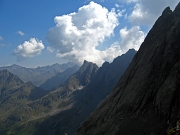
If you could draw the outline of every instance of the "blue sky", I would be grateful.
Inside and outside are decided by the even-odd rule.
[[[154,23],[154,22],[161,14],[165,7],[170,6],[173,11],[179,0],[161,0],[157,1],[153,0],[99,0],[92,1],[86,0],[78,0],[74,1],[70,0],[63,1],[59,0],[33,0],[29,1],[21,0],[0,0],[0,14],[1,18],[0,25],[0,66],[5,66],[15,64],[27,67],[34,67],[53,64],[54,63],[62,63],[70,61],[82,63],[84,59],[97,63],[99,66],[105,61],[111,62],[114,58],[124,53],[129,49],[134,48],[137,50],[144,39],[147,33]]]

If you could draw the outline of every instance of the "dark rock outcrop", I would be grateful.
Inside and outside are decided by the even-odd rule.
[[[169,7],[166,8],[156,22],[148,34],[134,58],[132,62],[110,95],[105,100],[96,110],[83,124],[77,131],[77,135],[114,135],[118,134],[127,135],[151,135],[149,134],[158,135],[163,135],[176,125],[176,123],[180,118],[180,71],[180,2],[173,12],[172,12]]]

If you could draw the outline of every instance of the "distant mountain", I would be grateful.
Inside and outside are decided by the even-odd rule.
[[[41,123],[42,121],[41,120],[45,121],[49,117],[61,112],[64,110],[66,110],[72,106],[74,99],[75,98],[71,97],[71,93],[75,92],[80,93],[80,90],[91,82],[95,76],[98,69],[97,65],[90,62],[84,61],[84,63],[77,72],[70,76],[70,78],[62,85],[58,87],[45,96],[34,101],[35,102],[30,102],[24,105],[23,105],[12,112],[10,116],[6,119],[6,122],[4,122],[5,127],[7,123],[12,123],[13,127],[8,124],[8,128],[3,129],[4,133],[7,130],[6,134],[10,130],[19,134],[35,134],[33,133],[37,130],[31,130],[36,127],[37,129],[40,127],[37,127],[36,123]],[[42,132],[46,131],[45,129],[40,132]],[[0,129],[0,134],[2,133]],[[28,133],[26,132],[29,131]]]
[[[73,74],[77,71],[78,71],[79,67],[79,66],[76,65],[68,68],[64,71],[56,74],[56,75],[49,79],[44,82],[40,87],[46,90],[50,90],[61,85],[62,84]]]
[[[15,75],[14,75],[7,70],[2,70],[4,71],[0,71],[0,113],[0,131],[5,131],[4,130],[4,122],[11,114],[14,111],[21,106],[31,101],[33,101],[42,97],[46,94],[47,94],[47,92],[41,89],[36,87],[30,82],[25,83]],[[11,125],[12,124],[7,122],[6,125],[7,126]],[[21,118],[20,117],[16,119],[14,120],[17,121]],[[0,133],[3,134],[2,132]]]
[[[96,75],[97,72],[99,68],[97,65],[91,62],[89,62],[85,60],[83,64],[77,72],[71,76],[68,80],[64,85],[66,87],[70,90],[74,90],[81,89],[86,86],[93,80]]]
[[[56,75],[56,74],[64,71],[68,68],[74,66],[75,66],[75,64],[70,62],[69,63],[63,64],[62,65],[58,64],[53,64],[52,66],[48,66],[33,68],[27,68],[16,65],[15,64],[11,66],[4,67],[0,67],[0,70],[2,70],[6,69],[12,73],[16,75],[22,80],[25,82],[31,81],[35,86],[39,86],[41,85],[47,80],[51,78]]]
[[[171,11],[169,7],[166,8],[156,22],[148,34],[127,70],[123,75],[112,92],[96,110],[90,116],[82,125],[78,130],[77,135],[124,135],[171,135],[178,135],[180,115],[180,43],[180,2],[173,12]]]

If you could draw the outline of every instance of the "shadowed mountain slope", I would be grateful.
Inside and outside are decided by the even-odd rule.
[[[169,130],[176,126],[176,122],[180,119],[180,90],[180,23],[180,2],[172,13],[169,7],[166,8],[156,22],[148,34],[134,58],[132,62],[112,92],[105,100],[96,110],[83,124],[78,130],[76,134],[79,135],[120,135],[118,134],[127,135],[151,135],[149,134],[157,135],[163,135],[171,131]]]

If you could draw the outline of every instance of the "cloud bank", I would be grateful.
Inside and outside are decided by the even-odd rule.
[[[125,45],[116,42],[109,47],[105,50],[100,50],[96,49],[99,45],[99,44],[104,42],[106,38],[113,36],[115,27],[117,27],[119,23],[117,18],[122,15],[118,13],[121,11],[116,12],[114,8],[110,11],[98,4],[91,1],[89,4],[82,7],[76,12],[66,15],[60,16],[56,16],[54,20],[56,26],[50,29],[48,33],[46,38],[49,42],[51,44],[51,48],[55,48],[57,51],[57,56],[66,59],[70,61],[81,63],[85,60],[89,61],[94,62],[100,66],[104,61],[112,61],[116,57],[128,51],[129,47],[125,47]],[[133,39],[132,43],[126,39],[129,36],[133,37],[132,33],[136,31],[138,34],[139,28],[134,28],[131,30],[123,29],[120,31],[120,35],[122,38],[123,43],[127,42],[130,47],[136,46],[139,42],[133,45],[131,45],[135,42]],[[135,39],[140,41],[142,37],[138,39],[136,35]]]
[[[18,46],[17,47],[14,51],[13,54],[14,55],[16,56],[18,61],[21,61],[28,58],[36,56],[40,54],[41,54],[41,52],[44,48],[44,46],[41,40],[39,40],[35,38],[32,38],[28,41],[26,41],[22,44],[21,44]]]

